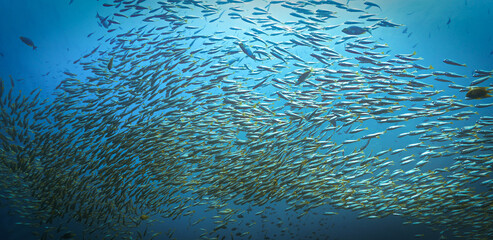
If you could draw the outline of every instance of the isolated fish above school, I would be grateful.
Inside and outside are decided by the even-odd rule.
[[[327,0],[281,1],[201,0],[183,1],[116,0],[102,3],[106,14],[97,13],[97,20],[106,33],[99,38],[99,44],[73,63],[84,70],[83,74],[66,72],[67,78],[60,81],[51,99],[39,99],[40,89],[27,94],[17,91],[13,77],[0,81],[1,129],[1,196],[17,209],[26,226],[37,228],[40,238],[72,238],[101,239],[112,236],[122,239],[150,239],[173,238],[173,231],[164,234],[146,229],[148,225],[187,217],[197,239],[250,239],[259,225],[280,229],[276,238],[265,231],[264,239],[301,239],[286,219],[270,221],[270,214],[281,212],[294,222],[317,213],[328,219],[342,211],[353,210],[362,218],[370,219],[399,216],[408,224],[423,224],[445,236],[462,237],[466,239],[493,239],[493,134],[492,70],[475,69],[458,59],[443,56],[443,62],[457,71],[435,69],[415,51],[397,53],[377,36],[383,31],[402,31],[403,25],[383,16],[380,5],[369,1],[335,1]],[[82,231],[67,228],[67,222],[83,225]],[[34,41],[22,36],[21,41],[34,49]],[[263,218],[257,222],[241,220],[250,216]],[[474,74],[458,74],[470,67]],[[211,216],[203,212],[214,210]],[[287,204],[280,209],[277,203]]]

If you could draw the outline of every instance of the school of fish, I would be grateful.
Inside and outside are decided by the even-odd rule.
[[[264,224],[281,229],[281,235],[272,236],[266,231],[264,239],[301,239],[284,218],[270,223],[269,214],[276,210],[295,217],[292,223],[318,212],[328,219],[342,210],[354,210],[360,219],[399,216],[408,224],[424,224],[445,235],[468,239],[493,239],[493,114],[479,114],[493,110],[490,98],[492,70],[476,70],[472,76],[437,70],[420,64],[423,60],[415,52],[393,53],[390,46],[376,37],[379,31],[393,31],[401,25],[379,15],[381,6],[369,1],[300,0],[296,1],[200,0],[113,0],[102,5],[114,13],[108,17],[96,15],[105,32],[99,46],[74,62],[85,74],[66,72],[67,77],[58,84],[52,98],[41,99],[39,89],[27,94],[17,91],[13,79],[0,81],[1,131],[0,197],[24,220],[21,224],[34,228],[39,239],[173,239],[173,232],[136,231],[145,224],[188,216],[195,220],[190,225],[196,228],[206,221],[200,211],[214,211],[214,226],[202,228],[201,239],[252,239],[251,226]],[[467,66],[459,61],[444,58],[444,63],[460,70]],[[243,221],[249,214],[262,216],[262,222]],[[67,223],[84,225],[82,233],[69,229]],[[35,48],[32,40],[21,36],[23,43]],[[277,203],[287,204],[280,210],[269,207]],[[263,210],[250,213],[252,207]],[[345,51],[333,50],[343,46]],[[447,86],[445,90],[433,85]]]

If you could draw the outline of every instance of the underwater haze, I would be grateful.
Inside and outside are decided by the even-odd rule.
[[[0,5],[0,94],[0,234],[4,239],[351,239],[493,239],[493,60],[493,1],[454,0],[444,1],[411,0],[405,1],[375,0],[301,0],[297,1],[259,0],[51,0],[1,0]]]

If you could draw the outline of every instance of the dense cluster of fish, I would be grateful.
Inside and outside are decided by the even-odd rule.
[[[267,218],[271,203],[287,203],[286,214],[296,214],[297,218],[320,212],[326,215],[337,214],[337,209],[355,210],[361,218],[382,218],[390,215],[401,216],[409,224],[426,224],[443,233],[467,239],[493,239],[493,116],[479,113],[493,110],[493,103],[488,101],[489,83],[493,71],[476,70],[473,78],[420,65],[416,53],[390,54],[391,47],[370,35],[399,25],[377,15],[381,7],[371,2],[344,3],[328,0],[271,1],[221,0],[173,0],[153,2],[142,0],[115,0],[102,5],[115,11],[112,17],[97,17],[107,34],[101,45],[75,62],[83,67],[84,74],[66,73],[68,77],[60,82],[52,100],[40,100],[38,89],[26,96],[14,90],[14,81],[0,85],[1,194],[24,220],[23,224],[44,229],[38,233],[42,240],[51,237],[93,239],[154,239],[160,232],[133,230],[145,223],[194,215],[201,211],[215,210],[214,227],[204,230],[201,239],[252,239],[248,229],[256,223],[243,221],[248,206],[265,209],[254,214]],[[276,222],[285,238],[300,239],[282,222]],[[83,224],[84,230],[77,234],[65,229],[67,221]],[[445,63],[457,68],[465,68],[464,64],[446,58]],[[31,40],[22,36],[23,42],[35,48]],[[198,218],[191,226],[200,226],[204,218]],[[172,231],[159,237],[173,238]],[[448,91],[437,89],[432,85],[445,86]],[[344,51],[333,50],[344,45]],[[443,95],[454,90],[456,95]],[[264,238],[277,238],[267,233]]]

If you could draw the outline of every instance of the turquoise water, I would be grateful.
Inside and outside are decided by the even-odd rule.
[[[420,239],[492,239],[493,186],[491,175],[493,159],[492,100],[485,92],[490,91],[493,60],[492,5],[489,1],[270,1],[54,1],[5,1],[1,1],[0,74],[3,83],[2,100],[1,230],[6,239]],[[343,29],[356,25],[362,34],[349,36]],[[466,98],[466,94],[479,87],[482,97]],[[30,39],[36,48],[21,40],[21,36]]]

